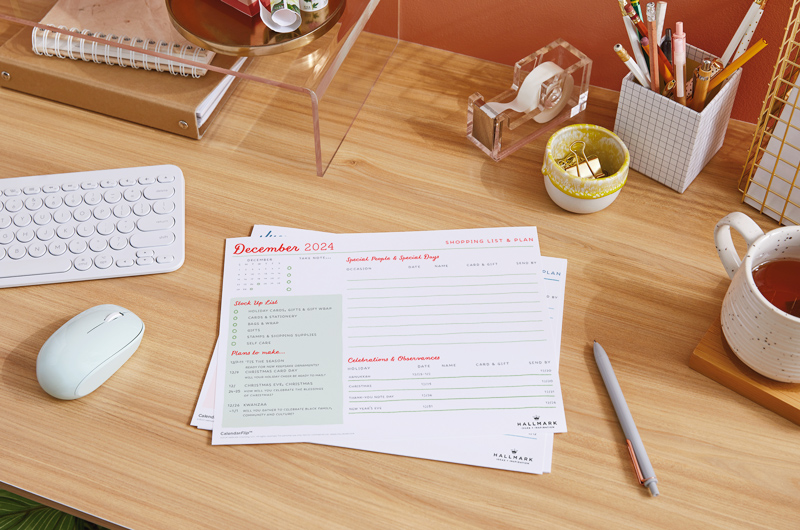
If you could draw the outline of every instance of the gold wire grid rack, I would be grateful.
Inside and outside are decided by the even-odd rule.
[[[800,224],[800,125],[800,102],[797,97],[800,89],[796,84],[800,67],[800,0],[793,0],[783,41],[753,139],[739,184],[739,190],[743,192],[742,201],[758,209],[762,213],[776,219],[779,224]]]

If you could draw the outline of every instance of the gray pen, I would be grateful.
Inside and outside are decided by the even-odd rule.
[[[607,354],[600,344],[595,341],[593,347],[596,362],[626,439],[628,449],[634,469],[640,484],[648,488],[653,496],[658,496],[657,479],[642,442],[614,372]]]

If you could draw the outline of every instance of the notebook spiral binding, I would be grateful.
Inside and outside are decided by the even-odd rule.
[[[191,45],[182,45],[171,42],[100,33],[63,26],[57,27],[90,36],[108,39],[109,45],[103,45],[40,28],[32,28],[32,46],[35,53],[40,55],[113,65],[165,72],[186,77],[190,76],[198,78],[206,74],[207,70],[120,48],[112,45],[117,42],[141,48],[147,51],[153,51],[197,62],[208,62],[206,49]]]

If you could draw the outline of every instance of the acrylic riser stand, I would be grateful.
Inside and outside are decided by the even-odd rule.
[[[214,132],[231,143],[231,150],[261,157],[265,165],[283,164],[286,160],[298,164],[319,176],[323,176],[398,43],[397,35],[376,34],[363,31],[373,12],[382,7],[397,21],[397,0],[335,0],[330,3],[330,27],[324,26],[302,35],[304,26],[292,34],[277,34],[267,29],[258,17],[251,18],[217,0],[169,0],[168,5],[175,27],[187,40],[223,55],[253,56],[254,60],[246,72],[239,72],[145,50],[128,48],[120,42],[120,48],[190,66],[202,67],[248,81],[239,85],[236,105],[226,105],[222,112],[245,114],[252,117],[241,130],[225,129],[219,116]],[[47,28],[38,22],[45,1],[29,4],[0,0],[0,26],[13,36],[19,26],[40,27],[67,37],[84,38],[90,46],[95,42],[101,45],[106,41],[56,28]],[[318,13],[304,13],[303,24],[310,27],[317,23],[314,18]],[[86,64],[89,76],[92,68],[102,66]],[[189,19],[196,21],[195,27],[187,24]]]

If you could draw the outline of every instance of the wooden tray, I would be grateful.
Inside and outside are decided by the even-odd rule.
[[[699,372],[795,423],[800,425],[800,384],[781,383],[762,376],[751,369],[738,359],[727,344],[722,331],[720,322],[718,319],[709,329],[690,357],[689,366]]]

